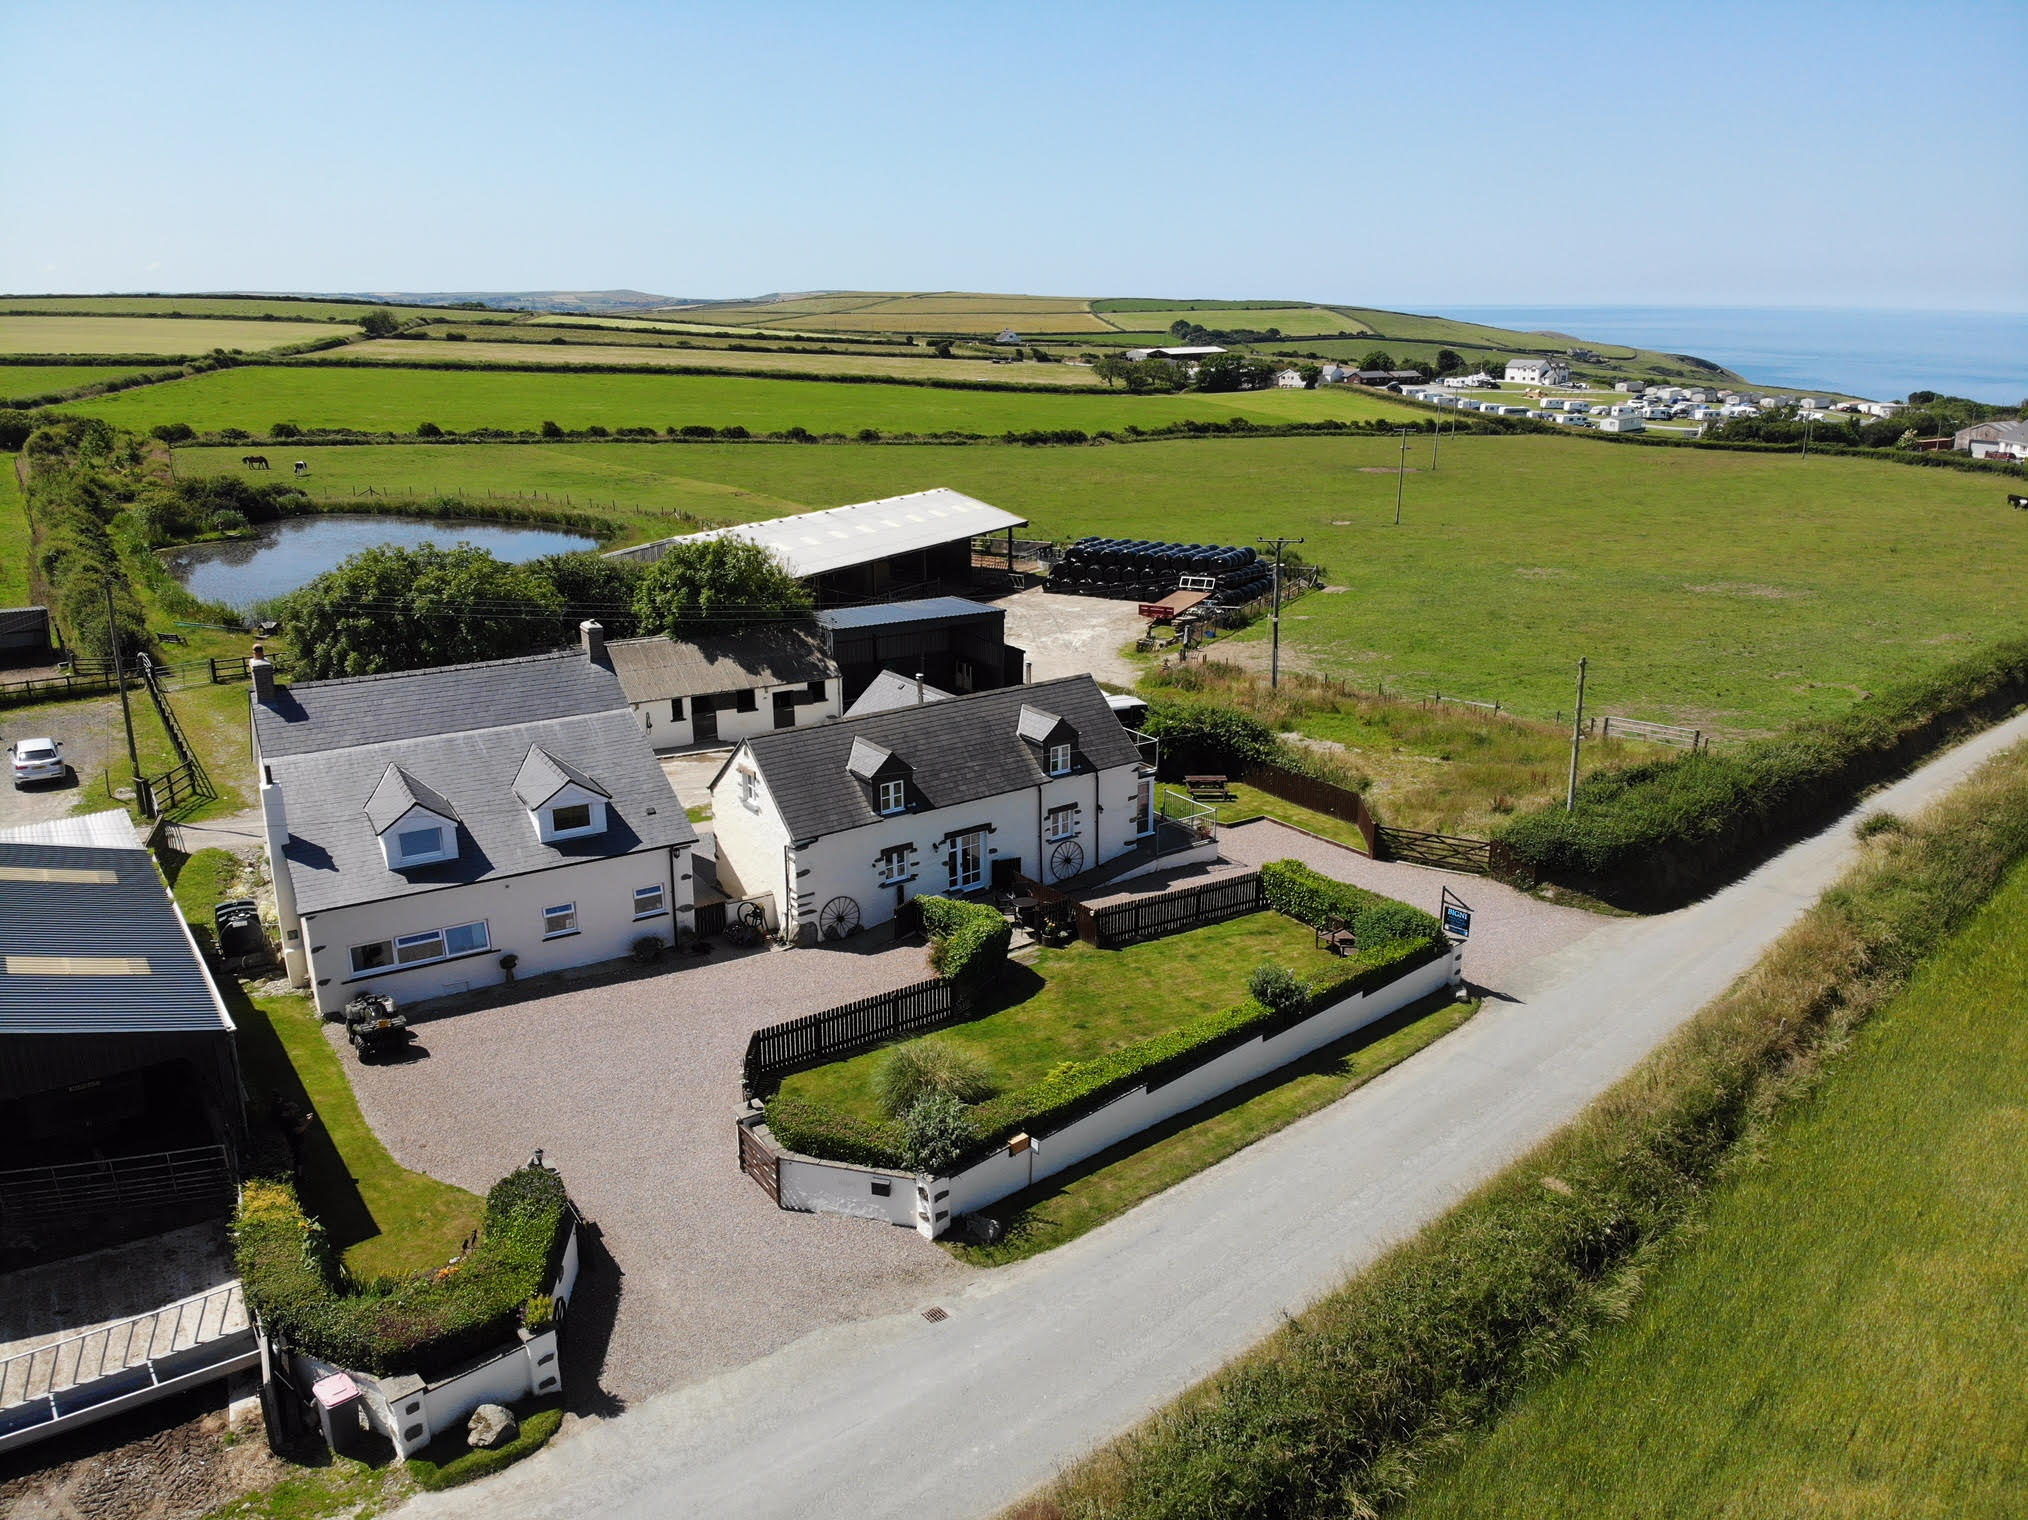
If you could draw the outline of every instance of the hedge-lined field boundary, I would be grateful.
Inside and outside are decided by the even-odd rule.
[[[1366,1272],[1290,1321],[1273,1338],[1009,1512],[1023,1520],[1248,1520],[1376,1514],[1412,1491],[1418,1471],[1626,1313],[1645,1273],[1701,1212],[1705,1193],[1771,1118],[1800,1097],[1852,1029],[1903,987],[1925,957],[1972,917],[2028,850],[2028,745],[2003,754],[1909,827],[1879,830],[1867,856],[1734,987],[1570,1126]]]
[[[322,1227],[306,1214],[290,1182],[254,1179],[245,1184],[235,1222],[235,1255],[246,1298],[266,1333],[292,1349],[352,1370],[378,1375],[439,1373],[510,1340],[525,1306],[547,1293],[559,1267],[570,1215],[568,1195],[558,1174],[534,1165],[509,1173],[489,1191],[478,1242],[463,1259],[432,1274],[366,1283],[352,1282],[334,1258]]]
[[[1579,783],[1573,812],[1553,804],[1515,819],[1499,836],[1527,872],[1615,904],[1645,909],[1669,909],[1725,883],[1773,847],[1821,825],[1852,804],[1866,788],[1900,773],[1944,745],[2011,712],[2028,699],[2028,638],[1994,644],[1926,678],[1884,691],[1837,717],[1801,724],[1780,735],[1594,773]]]

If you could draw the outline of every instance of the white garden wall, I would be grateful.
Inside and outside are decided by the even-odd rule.
[[[784,1153],[779,1158],[780,1207],[798,1211],[831,1213],[913,1227],[916,1223],[917,1178],[910,1175]]]

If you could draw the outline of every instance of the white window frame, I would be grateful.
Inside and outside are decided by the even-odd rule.
[[[985,884],[987,870],[986,832],[982,829],[952,836],[949,841],[948,873],[952,890],[963,891],[975,890]],[[967,876],[963,865],[968,841],[970,842],[975,861],[974,871]]]
[[[668,911],[667,902],[667,886],[661,882],[633,890],[634,918],[638,920],[666,915]],[[644,901],[650,905],[644,907]]]
[[[901,779],[888,779],[877,782],[878,811],[884,816],[903,812],[906,807],[906,781]]]
[[[1072,746],[1067,743],[1053,744],[1047,746],[1047,772],[1054,777],[1070,773]]]
[[[489,926],[485,919],[440,927],[348,947],[348,959],[352,973],[349,980],[395,972],[444,961],[485,953],[491,949]],[[468,948],[454,951],[449,948],[449,937],[462,931],[477,931],[478,942]],[[360,966],[359,952],[383,948],[388,957],[385,963],[373,966]]]
[[[1076,837],[1079,831],[1079,805],[1073,802],[1048,809],[1045,817],[1046,839],[1053,842]]]
[[[600,822],[598,804],[585,801],[562,804],[549,809],[549,830],[551,839],[575,837],[595,831]],[[562,815],[568,811],[581,808],[585,811],[584,823],[567,825],[562,822]]]
[[[412,860],[433,860],[443,856],[445,827],[440,822],[407,829],[397,829],[395,836],[398,857],[406,862]],[[435,842],[428,846],[412,848],[409,842],[423,835],[431,836]]]
[[[914,874],[913,866],[914,847],[911,843],[884,848],[876,865],[876,876],[882,886],[891,886],[911,879]]]
[[[552,906],[546,906],[542,909],[543,927],[543,938],[547,940],[569,936],[579,932],[577,905],[572,901]]]
[[[760,812],[758,774],[751,769],[741,768],[738,772],[739,802],[750,811]]]

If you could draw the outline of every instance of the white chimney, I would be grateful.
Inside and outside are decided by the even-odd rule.
[[[924,701],[924,673],[918,671],[915,676],[915,697],[916,705],[922,705]]]
[[[588,660],[597,664],[605,664],[607,659],[605,640],[602,624],[594,619],[580,622],[581,645]]]

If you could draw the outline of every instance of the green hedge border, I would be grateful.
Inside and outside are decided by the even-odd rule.
[[[418,1488],[432,1492],[453,1488],[500,1471],[539,1450],[556,1434],[564,1414],[560,1399],[548,1398],[531,1407],[525,1404],[515,1410],[519,1431],[513,1439],[495,1448],[468,1449],[440,1463],[421,1454],[407,1458],[406,1469]],[[458,1426],[438,1440],[447,1445],[462,1437]]]
[[[435,1375],[511,1341],[521,1307],[552,1284],[568,1237],[569,1199],[559,1175],[545,1168],[523,1167],[501,1179],[488,1193],[479,1242],[460,1263],[434,1273],[365,1283],[352,1282],[335,1261],[322,1227],[306,1214],[290,1182],[254,1179],[245,1184],[235,1221],[235,1259],[247,1301],[268,1335],[305,1354],[363,1373]]]

